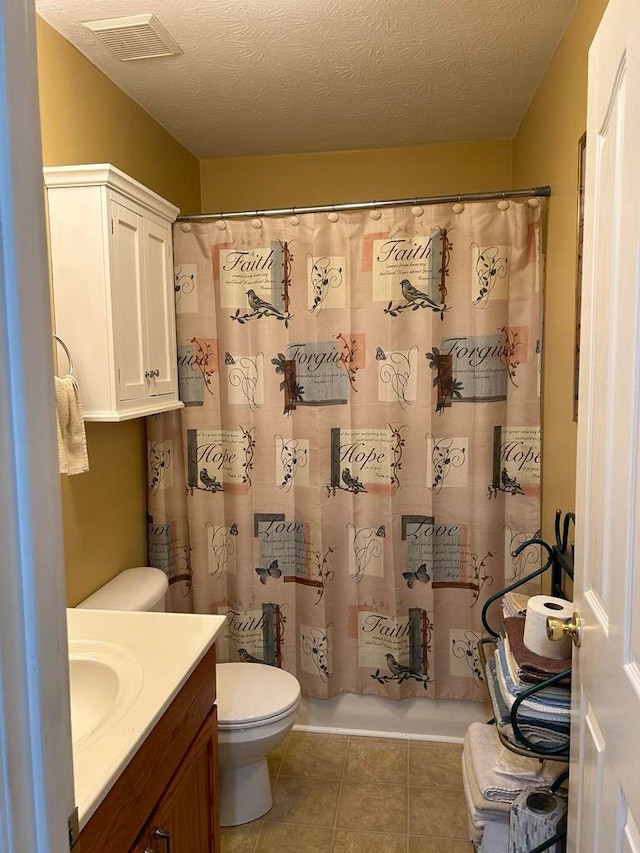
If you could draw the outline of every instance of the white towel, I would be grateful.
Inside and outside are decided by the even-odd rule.
[[[467,799],[467,805],[473,821],[477,827],[483,827],[488,818],[503,818],[508,821],[511,804],[499,801],[488,801],[481,793],[475,774],[469,752],[466,749],[463,753],[463,776],[464,788]]]
[[[518,757],[514,755],[507,758],[497,735],[495,727],[481,723],[472,723],[467,732],[464,748],[468,749],[470,762],[481,795],[485,800],[506,803],[512,803],[521,791],[528,786],[529,782],[522,774],[524,763],[528,762],[530,771],[537,786],[547,788],[561,772],[567,768],[565,764],[550,761],[542,764],[535,758]],[[505,771],[510,758],[514,758],[515,772],[511,773]],[[500,761],[500,772],[495,772]]]
[[[536,782],[540,783],[545,763],[534,759],[519,755],[501,746],[498,752],[495,767],[495,773],[513,780],[518,779],[524,782]],[[556,767],[551,770],[557,776],[560,771]],[[542,778],[543,784],[546,780]]]
[[[478,849],[478,853],[509,853],[510,835],[510,829],[509,824],[499,820],[493,819],[487,822],[485,826],[482,841]]]
[[[55,386],[59,464],[60,473],[70,475],[82,473],[89,470],[89,465],[83,416],[77,383],[73,377],[69,375],[62,378],[55,376]]]

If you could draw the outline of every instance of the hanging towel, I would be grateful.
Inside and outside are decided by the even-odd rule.
[[[82,473],[89,470],[89,465],[83,416],[77,383],[72,376],[68,375],[63,378],[55,377],[56,412],[59,464],[60,473],[70,475]]]

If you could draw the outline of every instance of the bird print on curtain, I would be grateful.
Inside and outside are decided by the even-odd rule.
[[[376,220],[364,212],[343,214],[334,222],[322,214],[175,226],[174,236],[179,386],[184,409],[148,419],[149,560],[168,574],[173,609],[225,614],[227,620],[219,651],[222,659],[267,663],[294,672],[307,695],[323,698],[347,691],[401,698],[412,696],[481,699],[483,694],[476,648],[482,604],[493,591],[533,567],[512,556],[513,545],[540,528],[540,208],[513,202],[506,211],[484,201],[455,214],[449,206],[429,206],[419,217],[409,208],[389,209]]]

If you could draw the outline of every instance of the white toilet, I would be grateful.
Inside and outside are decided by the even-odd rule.
[[[271,808],[272,800],[267,754],[279,746],[293,726],[300,702],[300,684],[294,676],[278,668],[262,664],[233,662],[217,664],[218,710],[218,733],[220,780],[220,825],[233,826],[257,819]]]
[[[161,570],[151,567],[137,567],[122,571],[115,577],[77,605],[77,607],[98,610],[147,611],[154,611],[163,612],[166,608],[165,600],[168,587],[167,575]]]
[[[295,677],[275,667],[249,663],[219,663],[217,667],[217,695],[220,784],[220,825],[233,826],[254,820],[272,808],[272,798],[267,759],[267,754],[279,746],[293,726],[300,701],[300,685]],[[164,611],[168,581],[165,573],[153,567],[139,567],[123,571],[77,606],[82,608],[111,610]]]

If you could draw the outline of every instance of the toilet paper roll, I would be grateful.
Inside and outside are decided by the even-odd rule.
[[[523,640],[526,647],[531,651],[538,655],[556,660],[560,660],[571,656],[571,639],[567,638],[557,641],[553,641],[548,638],[546,629],[547,617],[551,616],[563,620],[571,619],[573,612],[573,604],[563,599],[550,596],[538,595],[530,598],[527,603],[526,615]]]

